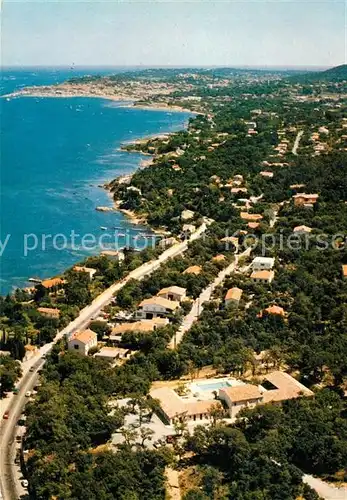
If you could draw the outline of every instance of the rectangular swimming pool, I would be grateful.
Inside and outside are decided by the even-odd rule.
[[[221,389],[226,387],[230,387],[231,383],[226,380],[220,380],[222,381],[218,381],[209,383],[196,383],[196,386],[202,391],[212,391]]]

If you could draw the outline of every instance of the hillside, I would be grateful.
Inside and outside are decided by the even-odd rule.
[[[288,79],[292,82],[296,81],[296,82],[300,83],[311,83],[320,81],[324,82],[326,81],[335,82],[339,82],[347,80],[347,64],[343,64],[329,69],[324,71],[314,72],[298,75],[292,76]]]

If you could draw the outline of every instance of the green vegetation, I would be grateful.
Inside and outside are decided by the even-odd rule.
[[[141,281],[132,280],[123,287],[107,310],[110,318],[116,317],[120,309],[133,312],[141,300],[172,284],[186,288],[188,297],[194,299],[234,258],[235,246],[227,247],[223,237],[238,237],[240,253],[248,244],[251,234],[268,244],[265,250],[256,245],[251,258],[264,253],[275,258],[275,278],[270,284],[258,283],[250,279],[249,258],[242,258],[237,272],[223,282],[176,350],[166,348],[186,311],[185,307],[168,325],[149,334],[125,333],[120,344],[137,351],[127,362],[114,368],[98,359],[67,352],[65,345],[55,346],[42,375],[43,383],[34,401],[27,405],[27,432],[23,446],[29,451],[26,465],[33,499],[122,498],[138,499],[145,493],[149,499],[165,499],[164,469],[169,463],[183,474],[190,468],[197,478],[184,494],[184,500],[228,499],[247,500],[317,500],[317,495],[301,481],[304,472],[333,480],[347,480],[347,410],[344,395],[347,384],[347,282],[341,271],[346,262],[347,180],[345,66],[315,75],[230,70],[149,70],[100,79],[102,84],[114,89],[131,81],[152,89],[143,102],[177,104],[204,112],[191,119],[186,131],[128,146],[153,155],[153,166],[137,171],[126,185],[117,179],[108,185],[121,207],[146,217],[151,226],[164,227],[179,239],[202,223],[204,217],[212,220],[205,237],[191,244],[185,254],[170,261]],[[165,444],[150,452],[144,443],[135,445],[129,432],[124,444],[114,449],[109,444],[112,433],[122,427],[128,409],[110,406],[109,400],[126,397],[148,409],[147,395],[153,381],[176,379],[206,367],[255,382],[258,375],[272,369],[285,369],[314,390],[314,397],[289,400],[278,406],[270,404],[243,411],[234,425],[222,423],[220,415],[215,415],[210,425],[195,428],[192,434],[185,433],[186,423],[180,422],[180,431],[170,451]],[[102,257],[90,257],[84,263],[98,271],[91,283],[83,273],[66,272],[66,282],[53,294],[38,286],[33,298],[22,291],[0,300],[0,317],[3,333],[2,346],[10,349],[13,356],[21,360],[26,342],[38,344],[49,340],[92,299],[112,283],[125,277],[128,272],[159,254],[159,250],[127,253],[121,266]],[[19,374],[15,362],[5,358],[3,373],[10,389]],[[224,306],[226,290],[236,286],[244,290],[238,306]],[[293,195],[302,192],[320,195],[315,204],[295,205]],[[37,313],[37,305],[60,309],[60,319],[47,318]],[[106,321],[96,320],[90,324],[101,340],[110,332]],[[184,270],[194,264],[202,267],[199,275],[183,274]],[[308,233],[292,234],[297,226],[308,226]],[[271,304],[282,308],[278,315],[266,310]],[[250,216],[258,216],[260,225],[247,224]],[[170,95],[158,91],[172,84]],[[217,254],[224,254],[225,260],[212,260]]]

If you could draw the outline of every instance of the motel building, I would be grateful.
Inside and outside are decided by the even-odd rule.
[[[225,412],[224,420],[233,422],[241,410],[245,408],[253,408],[260,404],[272,403],[280,405],[283,401],[300,397],[312,397],[314,393],[284,371],[275,371],[264,376],[258,384],[252,384],[230,377],[195,381],[185,386],[185,394],[181,396],[170,387],[163,387],[151,390],[148,396],[159,400],[160,408],[157,412],[162,421],[167,425],[173,425],[175,421],[185,421],[190,424],[211,420],[210,413],[215,408],[224,408]]]

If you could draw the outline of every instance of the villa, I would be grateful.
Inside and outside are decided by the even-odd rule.
[[[167,299],[162,297],[157,296],[148,299],[144,299],[139,305],[135,316],[139,319],[151,319],[159,317],[164,318],[173,313],[179,308],[180,304],[176,301]]]
[[[193,421],[199,421],[209,419],[209,412],[215,407],[221,407],[220,401],[214,400],[200,400],[194,399],[190,400],[186,400],[179,396],[173,389],[165,387],[151,390],[149,395],[154,399],[159,399],[160,407],[159,414],[167,425],[171,425],[175,422],[183,419]]]
[[[263,216],[260,214],[256,214],[245,212],[241,212],[240,215],[241,219],[251,222],[257,222],[263,219]]]
[[[275,262],[275,258],[257,256],[259,257],[254,258],[251,265],[252,269],[256,271],[261,270],[271,270],[274,266]]]
[[[76,351],[80,354],[87,356],[90,349],[97,346],[97,334],[93,331],[89,329],[80,331],[73,334],[68,341],[68,350]]]
[[[275,275],[274,271],[264,270],[260,270],[262,271],[253,271],[250,277],[254,281],[262,283],[271,283],[273,280]]]
[[[149,396],[159,400],[160,408],[158,412],[162,419],[167,425],[171,425],[178,420],[185,420],[189,423],[210,419],[211,409],[221,407],[221,402],[229,418],[234,419],[243,408],[253,408],[260,404],[272,403],[279,404],[283,401],[304,396],[313,396],[313,392],[286,373],[278,371],[274,371],[261,378],[259,384],[250,384],[231,377],[200,380],[185,385],[185,393],[181,397],[173,388],[163,387],[151,390]]]
[[[294,204],[295,206],[299,206],[314,205],[317,201],[319,197],[319,195],[317,194],[313,194],[299,193],[295,195],[293,195]]]
[[[202,267],[198,265],[194,265],[189,267],[184,271],[183,270],[183,274],[193,274],[197,275],[201,273],[202,269]]]
[[[52,279],[43,280],[41,283],[42,286],[48,290],[61,288],[62,285],[66,283],[66,281],[60,278],[50,278]]]
[[[312,228],[309,227],[304,225],[300,225],[302,226],[298,226],[294,227],[293,231],[294,233],[303,234],[307,233],[307,234],[312,232]]]
[[[159,291],[157,295],[158,297],[162,297],[169,300],[174,301],[180,302],[186,298],[186,289],[178,286],[172,286],[170,287],[164,288]]]
[[[56,308],[52,308],[40,307],[36,310],[43,316],[45,316],[51,318],[58,319],[60,315],[60,310]]]
[[[111,337],[120,336],[124,333],[128,332],[143,333],[147,333],[152,332],[159,328],[166,326],[170,321],[166,318],[157,317],[152,319],[146,319],[138,321],[131,323],[125,323],[117,325],[113,328],[110,336],[110,340],[114,339]]]
[[[239,305],[238,304],[241,298],[243,291],[243,290],[237,287],[235,287],[228,290],[225,296],[224,303],[226,307],[231,304]]]
[[[89,277],[90,280],[92,280],[94,276],[97,272],[97,270],[93,268],[90,268],[82,266],[74,266],[73,270],[76,272],[81,272],[86,273]]]

